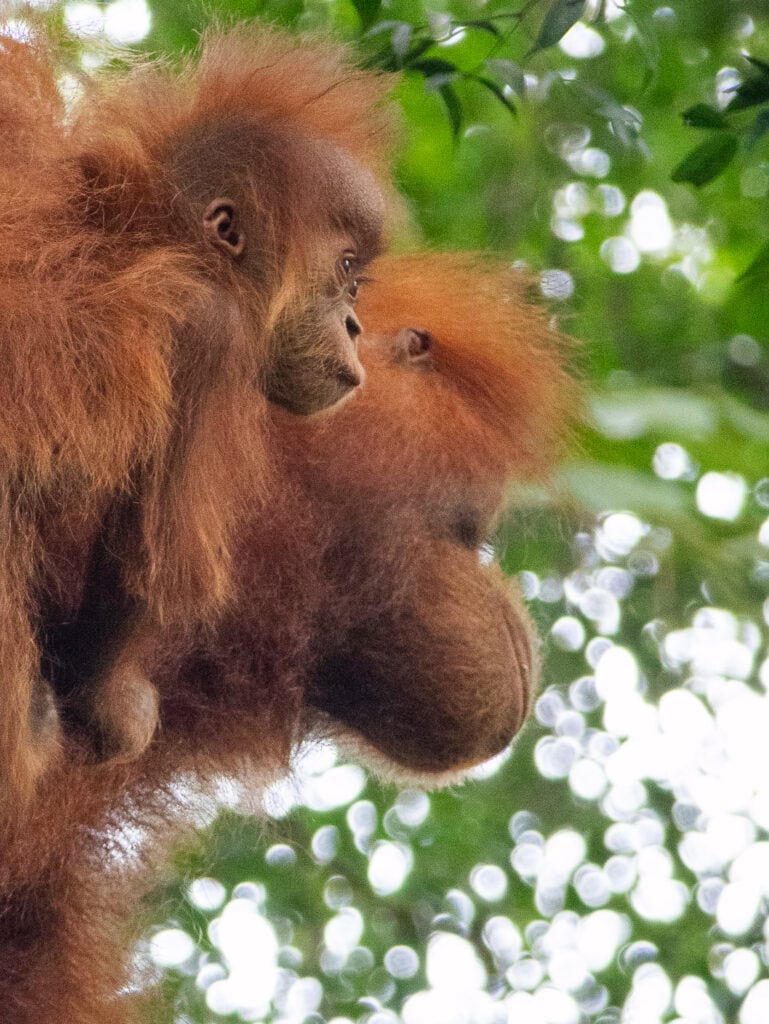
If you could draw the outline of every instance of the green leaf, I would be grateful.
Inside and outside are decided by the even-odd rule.
[[[430,34],[434,41],[441,41],[449,39],[455,26],[451,15],[445,12],[436,11],[432,11],[427,14]]]
[[[727,395],[721,395],[720,400],[723,418],[745,438],[755,441],[763,445],[769,444],[769,413],[749,407],[739,400]],[[769,263],[769,244],[767,250],[767,263]]]
[[[657,480],[650,472],[633,469],[618,465],[588,461],[574,461],[563,466],[556,476],[556,484],[571,495],[582,506],[598,513],[610,509],[631,511],[654,522],[685,523],[690,526],[693,519],[692,499],[683,487],[675,483]]]
[[[760,280],[769,277],[769,242],[761,248],[748,266],[736,279],[736,283],[741,283]]]
[[[471,20],[464,22],[464,26],[475,28],[488,33],[492,35],[496,38],[502,38],[502,34],[499,29],[494,23],[484,19],[480,19],[478,20]]]
[[[398,59],[402,62],[406,59],[413,34],[413,27],[406,22],[402,22],[394,28],[391,37],[391,45],[394,53]]]
[[[454,81],[458,78],[458,74],[442,73],[426,76],[424,82],[425,91],[429,93],[434,93],[439,92],[446,85]]]
[[[352,0],[353,5],[358,15],[361,22],[362,29],[366,31],[374,24],[381,9],[382,0]]]
[[[397,20],[385,20],[377,23],[364,33],[369,39],[385,33],[390,33],[390,51],[383,51],[371,57],[365,64],[370,67],[376,67],[389,71],[396,71],[401,69],[405,55],[413,51],[414,46],[409,46],[412,36],[412,27],[408,23]],[[428,41],[425,48],[429,47],[432,43]]]
[[[591,397],[590,408],[594,425],[603,437],[616,441],[625,441],[646,436],[670,434],[679,439],[699,439],[711,437],[718,428],[718,412],[711,398],[684,389],[664,387],[635,387],[635,388],[599,392]]]
[[[593,116],[604,116],[609,123],[611,130],[624,147],[639,147],[639,141],[642,119],[638,112],[621,104],[612,94],[601,88],[592,84],[578,80],[568,83],[568,88],[578,99],[581,105]]]
[[[449,84],[444,84],[438,91],[446,107],[454,138],[458,138],[462,125],[462,111],[461,104],[454,88]]]
[[[753,56],[744,54],[746,60],[761,73],[764,77],[769,78],[769,63]]]
[[[747,146],[748,150],[753,149],[769,130],[769,110],[765,110],[760,112],[756,117],[749,134],[747,141]]]
[[[723,129],[728,127],[728,123],[722,113],[714,107],[704,103],[699,103],[687,109],[682,115],[685,125],[696,128],[700,128]]]
[[[455,75],[458,69],[452,62],[438,58],[411,59],[410,57],[404,65],[408,70],[421,72],[425,77],[429,77],[437,75]]]
[[[521,97],[525,94],[525,79],[523,69],[515,62],[511,60],[498,58],[494,58],[485,61],[485,66],[489,72],[501,80],[503,84],[507,85],[514,90],[517,95]]]
[[[623,15],[635,29],[634,42],[638,45],[646,63],[640,90],[642,95],[659,76],[661,63],[661,51],[659,35],[655,32],[649,32],[640,11],[634,12],[631,5],[625,4]]]
[[[472,74],[465,76],[470,80],[477,82],[493,94],[499,101],[511,114],[515,115],[517,112],[513,101],[505,95],[503,89],[495,82],[483,76]]]
[[[738,139],[734,133],[721,132],[715,134],[693,150],[676,166],[671,175],[673,181],[679,183],[687,182],[697,187],[707,184],[725,170],[736,154],[738,146]]]
[[[403,22],[392,20],[385,20],[379,22],[368,30],[365,34],[370,38],[392,30]]]
[[[585,8],[585,0],[554,0],[545,16],[535,43],[529,54],[545,49],[558,43],[573,25],[581,18]]]
[[[421,57],[421,55],[431,48],[434,44],[434,40],[430,37],[426,37],[412,42],[404,59],[408,62],[409,67],[413,67],[413,62]]]
[[[746,80],[739,85],[735,91],[732,99],[726,108],[729,112],[749,108],[769,101],[769,78],[759,77],[754,77]]]

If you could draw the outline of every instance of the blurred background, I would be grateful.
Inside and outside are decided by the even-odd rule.
[[[224,781],[216,800],[199,800],[200,843],[181,852],[147,907],[151,925],[136,952],[137,986],[159,979],[167,999],[157,1024],[269,1021],[281,1024],[765,1024],[769,1019],[769,318],[769,8],[764,0],[350,0],[132,0],[3,5],[4,31],[21,36],[41,9],[72,38],[74,65],[87,70],[114,58],[114,45],[169,55],[194,47],[198,32],[213,19],[261,18],[300,30],[321,29],[353,42],[365,64],[401,72],[396,91],[406,122],[397,178],[411,217],[399,245],[493,250],[532,269],[561,328],[580,341],[578,362],[588,390],[586,420],[549,493],[524,490],[494,544],[505,570],[520,577],[545,641],[545,675],[533,720],[512,749],[480,769],[468,784],[440,794],[379,786],[328,746],[299,751],[295,777],[266,795],[267,821],[243,815],[245,792]],[[62,71],[61,89],[76,96],[79,77],[74,66]]]

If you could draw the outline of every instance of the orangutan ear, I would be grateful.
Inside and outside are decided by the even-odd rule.
[[[214,200],[207,207],[203,216],[203,231],[205,236],[210,243],[221,250],[232,259],[237,259],[244,253],[246,240],[236,205],[230,198],[222,197]]]
[[[436,343],[434,337],[427,331],[416,328],[403,328],[398,333],[393,342],[393,348],[397,362],[420,366],[433,367],[433,351]]]

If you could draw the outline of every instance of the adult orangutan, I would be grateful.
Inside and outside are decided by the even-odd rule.
[[[216,624],[171,625],[157,635],[146,664],[158,691],[160,729],[146,749],[130,763],[90,763],[87,738],[74,729],[25,817],[8,831],[0,853],[0,1005],[9,1024],[128,1024],[153,1018],[151,988],[130,957],[141,893],[171,839],[184,830],[193,779],[201,787],[225,773],[258,788],[289,771],[292,749],[304,739],[332,736],[384,775],[437,786],[505,747],[524,721],[537,673],[537,641],[518,591],[494,566],[482,564],[477,551],[503,506],[506,481],[517,475],[540,476],[551,462],[574,399],[564,368],[563,342],[540,311],[524,302],[526,282],[510,269],[460,256],[423,255],[377,259],[359,302],[368,330],[361,354],[368,378],[364,390],[331,417],[304,421],[277,410],[260,427],[260,446],[269,457],[269,503],[256,500],[233,541],[234,598]],[[49,684],[59,700],[68,695],[73,647],[61,622],[75,615],[83,593],[82,560],[72,559],[61,575],[66,600],[48,625],[46,659]]]

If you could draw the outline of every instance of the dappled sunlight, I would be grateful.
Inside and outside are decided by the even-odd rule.
[[[605,50],[605,42],[603,36],[593,28],[578,21],[562,39],[559,44],[561,48],[568,56],[579,59],[587,59],[598,56]]]
[[[717,283],[710,271],[714,250],[707,229],[684,222],[676,223],[671,216],[665,198],[653,190],[643,189],[629,200],[617,185],[609,183],[592,186],[584,181],[573,181],[555,190],[552,200],[551,232],[565,242],[581,242],[585,237],[585,224],[593,214],[607,219],[606,235],[599,245],[599,255],[613,273],[622,275],[635,273],[646,259],[664,263],[670,272],[679,274],[700,290],[716,287]],[[548,147],[562,158],[573,171],[585,178],[606,178],[611,172],[611,159],[606,152],[589,144],[592,132],[574,125],[555,123],[548,130]],[[620,234],[612,221],[626,213],[630,214],[620,225]]]
[[[416,788],[400,789],[383,812],[365,796],[365,780],[327,744],[301,750],[294,806],[316,808],[319,821],[308,852],[327,877],[322,893],[327,915],[316,955],[304,942],[298,954],[294,927],[271,909],[270,882],[225,897],[221,882],[203,877],[190,884],[189,897],[203,915],[211,916],[212,951],[204,953],[184,930],[171,926],[154,934],[149,953],[163,969],[195,973],[211,1011],[240,1013],[241,1019],[297,1024],[319,1012],[325,988],[345,982],[368,991],[355,1015],[334,1019],[380,1024],[484,1024],[666,1022],[675,1014],[688,1024],[727,1024],[704,978],[674,974],[649,936],[680,925],[694,907],[710,920],[708,972],[741,1002],[739,1024],[763,1024],[769,1004],[769,988],[762,980],[769,892],[769,746],[769,698],[766,686],[756,685],[766,662],[763,627],[724,608],[702,604],[676,629],[648,622],[644,656],[615,638],[636,590],[649,576],[633,568],[655,535],[639,516],[617,511],[599,518],[592,532],[578,537],[579,560],[566,576],[541,579],[531,572],[523,581],[531,600],[561,614],[553,618],[549,642],[580,669],[570,681],[547,686],[535,701],[532,756],[538,772],[552,786],[567,786],[577,804],[593,806],[603,835],[590,837],[570,824],[547,828],[536,810],[520,808],[513,786],[508,793],[508,856],[480,861],[470,868],[461,888],[447,888],[442,909],[410,901],[410,879],[422,845],[438,841],[432,796]],[[379,905],[419,919],[419,943],[392,942],[379,959],[370,945]],[[663,480],[690,480],[697,469],[685,450],[671,442],[656,449],[655,469]],[[265,871],[295,872],[305,854],[286,858],[286,842],[266,848]],[[364,866],[364,884],[340,871],[342,849],[350,843]],[[619,968],[628,981],[623,1003],[614,1006],[602,975]],[[742,480],[741,501],[765,502],[763,483],[750,493]],[[490,763],[491,779],[508,771],[510,752]],[[528,890],[534,916],[514,910]],[[344,811],[343,827],[322,819],[337,808]]]
[[[713,518],[733,521],[738,517],[743,507],[747,493],[747,489],[744,479],[736,474],[728,472],[707,472],[699,481],[697,487],[697,506],[702,513]]]
[[[150,10],[145,0],[114,0],[106,5],[89,2],[75,2],[64,5],[64,16],[67,27],[73,34],[87,40],[103,35],[110,43],[122,46],[138,43],[148,35],[151,27],[151,17]]]

